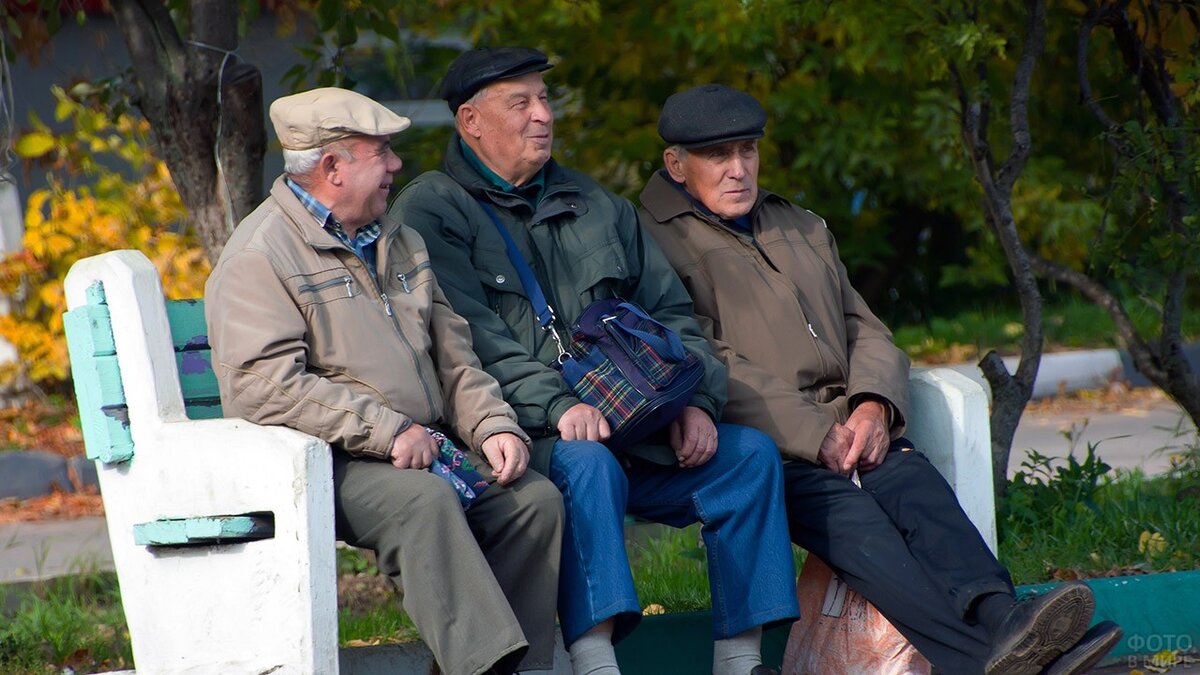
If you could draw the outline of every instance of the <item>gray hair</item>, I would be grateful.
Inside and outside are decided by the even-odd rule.
[[[687,149],[683,146],[678,144],[675,144],[668,147],[667,150],[673,151],[681,161],[686,159],[688,155]]]
[[[463,103],[463,105],[469,104],[477,107],[486,97],[489,89],[492,83],[489,84],[482,87]],[[455,115],[455,128],[461,135],[462,131],[456,110]]]
[[[306,177],[316,169],[325,154],[335,154],[342,159],[348,162],[354,161],[354,156],[345,144],[336,141],[324,146],[302,150],[295,150],[283,149],[282,154],[284,161],[284,171],[295,180]]]

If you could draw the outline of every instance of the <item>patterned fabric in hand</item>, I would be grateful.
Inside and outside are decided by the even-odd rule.
[[[453,442],[442,432],[426,427],[426,431],[432,436],[439,449],[438,457],[433,460],[429,470],[448,482],[455,491],[464,509],[469,508],[480,495],[489,487],[489,483],[475,468],[465,453],[455,446]]]

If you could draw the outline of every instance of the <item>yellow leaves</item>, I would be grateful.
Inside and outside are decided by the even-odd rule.
[[[68,377],[69,365],[61,318],[66,309],[62,282],[71,265],[83,258],[116,249],[131,248],[143,251],[159,268],[168,298],[200,297],[210,267],[193,235],[180,233],[187,216],[164,164],[150,153],[145,137],[148,127],[143,120],[125,117],[113,123],[96,110],[87,109],[56,88],[58,100],[57,117],[74,121],[74,129],[54,137],[43,125],[25,137],[30,153],[49,143],[70,160],[56,166],[48,188],[34,192],[28,199],[23,250],[0,258],[0,290],[16,301],[11,314],[0,318],[0,334],[17,348],[19,361],[29,377],[38,382],[61,381]],[[88,175],[88,186],[67,187],[73,167],[82,167]],[[122,170],[113,170],[111,161],[97,162],[96,152],[122,159],[129,165]]]
[[[1138,551],[1151,557],[1164,553],[1167,548],[1167,542],[1163,536],[1157,532],[1152,532],[1144,530],[1139,536],[1138,545]]]
[[[29,159],[39,157],[47,153],[55,147],[55,140],[53,136],[47,133],[39,131],[34,131],[23,135],[16,141],[14,148],[17,155],[23,158]]]
[[[644,608],[642,613],[646,616],[657,615],[661,615],[666,613],[666,609],[663,605],[655,603],[651,603]]]

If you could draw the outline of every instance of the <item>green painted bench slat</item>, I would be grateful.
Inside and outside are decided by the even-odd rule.
[[[211,361],[211,351],[207,336],[207,328],[204,316],[204,303],[202,299],[167,301],[166,307],[181,385],[181,390],[188,419],[215,419],[223,416],[219,398],[219,389]]]
[[[145,546],[204,546],[218,544],[230,544],[272,538],[274,534],[274,516],[270,513],[254,513],[234,516],[215,516],[157,520],[138,524],[133,527],[135,544]]]
[[[63,318],[86,449],[88,458],[106,463],[121,463],[129,460],[134,452],[121,376],[117,363],[110,316],[101,284],[97,283],[87,290],[88,303],[65,313]]]
[[[171,330],[173,345],[177,352],[192,349],[208,350],[207,329],[204,314],[204,301],[200,299],[166,301],[166,310]]]

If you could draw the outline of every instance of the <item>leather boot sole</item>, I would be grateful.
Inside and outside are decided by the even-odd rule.
[[[1077,643],[1048,665],[1043,675],[1079,675],[1094,666],[1117,645],[1123,635],[1121,627],[1111,621],[1103,621],[1089,629]]]
[[[1041,599],[1032,601],[1040,603],[1032,616],[1027,618],[1025,629],[1011,640],[1012,646],[1005,646],[986,668],[986,675],[1038,675],[1044,666],[1077,643],[1085,633],[1094,609],[1094,599],[1090,590],[1081,582],[1070,582],[1054,589]]]

